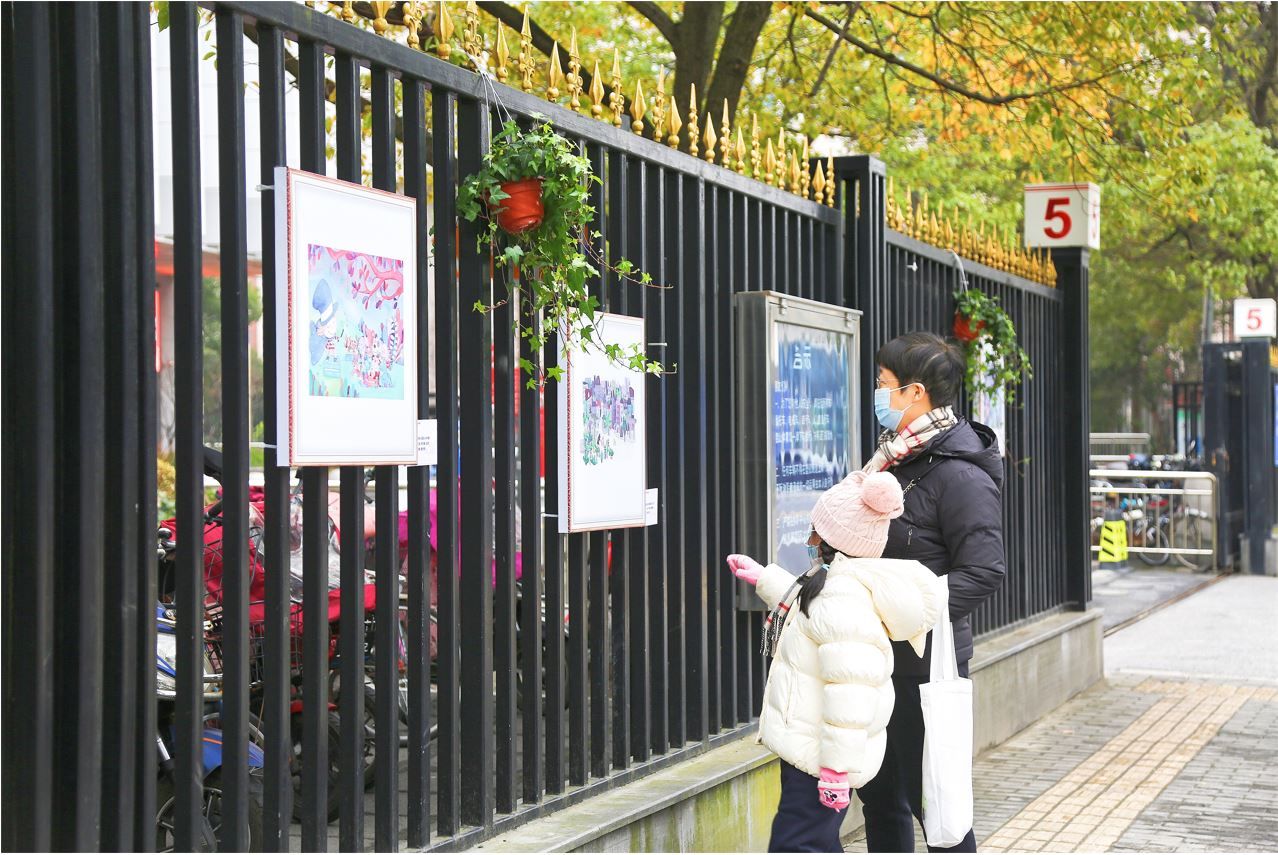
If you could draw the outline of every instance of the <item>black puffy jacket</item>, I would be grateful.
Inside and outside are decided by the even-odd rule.
[[[1002,502],[1003,464],[993,430],[961,418],[959,424],[930,442],[910,457],[890,469],[906,491],[903,515],[891,521],[885,558],[918,560],[939,576],[949,575],[950,613],[954,626],[957,657],[960,664],[972,657],[973,645],[969,614],[1000,587],[1006,572],[1002,530]],[[921,660],[906,643],[894,643],[895,675],[928,676],[932,641],[929,634],[926,653]]]

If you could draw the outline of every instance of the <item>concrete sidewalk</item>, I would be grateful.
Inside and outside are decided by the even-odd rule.
[[[976,761],[974,771],[977,841],[982,851],[1278,851],[1278,711],[1278,577],[1229,577],[1113,634],[1106,641],[1107,679]],[[866,851],[863,834],[848,840],[847,851]],[[926,851],[920,834],[915,849]]]

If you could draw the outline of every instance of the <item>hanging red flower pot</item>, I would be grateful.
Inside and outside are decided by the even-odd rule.
[[[973,327],[970,318],[960,313],[956,312],[953,327],[954,336],[960,341],[966,343],[971,342],[976,340],[984,329],[986,324],[982,321],[977,321]]]
[[[544,215],[544,207],[542,201],[542,181],[539,177],[519,180],[500,184],[502,190],[509,197],[496,203],[490,202],[490,206],[496,213],[499,226],[508,233],[517,234],[537,227],[542,222]]]

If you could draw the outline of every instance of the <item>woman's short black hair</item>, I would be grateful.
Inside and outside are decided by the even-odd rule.
[[[957,400],[965,377],[965,358],[958,344],[927,332],[911,332],[893,339],[882,346],[876,357],[877,366],[890,370],[897,378],[900,385],[918,383],[923,385],[934,407],[953,406]]]

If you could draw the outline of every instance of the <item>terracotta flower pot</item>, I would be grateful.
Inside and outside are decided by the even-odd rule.
[[[503,183],[501,188],[509,197],[489,205],[494,208],[500,227],[509,233],[516,234],[532,229],[541,224],[544,216],[544,207],[542,201],[542,181],[538,177],[523,180]]]
[[[975,341],[983,330],[986,324],[982,321],[978,321],[974,327],[971,324],[971,319],[961,314],[956,312],[953,328],[954,336],[959,340],[965,343]]]

